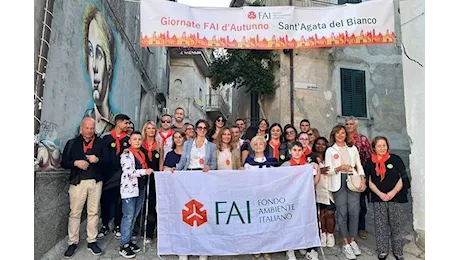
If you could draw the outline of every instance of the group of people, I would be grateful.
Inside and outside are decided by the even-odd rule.
[[[95,120],[87,116],[82,120],[79,136],[68,141],[63,153],[62,166],[71,170],[69,194],[71,211],[69,218],[69,246],[63,257],[71,258],[77,249],[80,218],[86,201],[88,211],[87,234],[88,249],[97,256],[102,253],[96,242],[110,233],[109,222],[114,219],[113,231],[116,238],[121,239],[119,253],[126,258],[133,258],[140,249],[134,241],[137,230],[144,228],[149,242],[153,239],[156,226],[156,201],[154,177],[146,177],[157,171],[198,170],[205,172],[212,170],[243,170],[253,168],[294,166],[309,164],[313,165],[316,200],[319,213],[320,239],[322,247],[335,247],[334,232],[337,224],[339,234],[343,239],[342,253],[349,259],[354,259],[362,253],[355,239],[358,235],[364,239],[368,238],[365,229],[366,197],[374,206],[378,259],[385,259],[390,252],[389,243],[391,238],[393,254],[397,260],[403,259],[401,228],[402,203],[407,202],[407,190],[410,186],[403,161],[396,154],[390,154],[388,138],[379,135],[370,142],[367,137],[357,132],[358,120],[353,117],[346,118],[345,125],[338,125],[333,128],[328,139],[320,135],[318,130],[310,127],[310,122],[304,118],[300,123],[298,132],[295,126],[288,124],[283,127],[278,123],[269,124],[268,120],[262,119],[256,127],[247,127],[243,119],[237,119],[233,125],[227,127],[227,119],[221,116],[216,118],[212,127],[204,120],[199,120],[194,124],[184,122],[185,110],[177,107],[174,114],[174,125],[172,115],[163,115],[158,130],[155,122],[149,121],[144,124],[140,132],[130,128],[129,116],[120,114],[115,117],[115,129],[98,137],[94,134]],[[299,251],[309,259],[318,259],[318,253],[315,247]],[[99,218],[98,209],[101,203],[102,228],[97,232]],[[295,252],[291,250],[286,252],[288,260],[296,260]],[[269,253],[261,252],[254,257],[264,256],[265,260],[272,259]],[[146,226],[141,219],[142,215],[147,215]],[[188,256],[182,255],[179,260],[187,260]],[[146,214],[140,214],[144,208],[148,208]],[[206,260],[208,256],[199,256],[200,260]]]

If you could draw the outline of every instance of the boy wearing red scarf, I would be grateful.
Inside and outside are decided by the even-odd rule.
[[[300,142],[295,141],[289,151],[291,156],[290,160],[283,163],[280,167],[291,166],[297,166],[304,165],[308,163],[303,146]],[[320,170],[318,164],[315,162],[310,163],[315,170],[313,171],[314,177],[314,185],[318,184],[320,180]],[[306,254],[306,259],[318,260],[318,254],[314,248],[308,248]],[[286,253],[288,260],[297,260],[295,255],[294,250],[290,250]]]
[[[126,258],[131,258],[135,257],[135,253],[142,251],[131,239],[135,221],[141,210],[145,197],[145,181],[143,176],[152,174],[154,170],[148,168],[145,154],[141,151],[142,141],[142,136],[140,132],[136,131],[131,134],[129,141],[130,148],[124,152],[121,156],[120,162],[122,167],[122,173],[120,183],[120,191],[122,203],[122,207],[123,215],[121,223],[121,237],[119,254]]]

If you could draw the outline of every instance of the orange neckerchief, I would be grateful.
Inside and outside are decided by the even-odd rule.
[[[272,139],[269,141],[269,145],[273,148],[273,157],[277,159],[279,159],[279,148],[281,143],[279,140],[278,144],[275,144],[273,140]]]
[[[117,133],[116,135],[115,129],[110,132],[111,136],[115,139],[116,149],[117,149],[116,153],[119,154],[121,149],[121,147],[120,140],[121,140],[125,137],[127,136],[126,132],[122,132],[120,133],[120,137],[117,137]]]
[[[83,150],[85,154],[88,150],[93,148],[93,144],[95,139],[94,136],[91,141],[90,141],[88,145],[85,144],[85,140],[83,138]]]
[[[306,157],[302,156],[301,155],[300,162],[301,163],[296,163],[294,159],[292,157],[289,161],[291,165],[291,166],[295,166],[304,165],[307,163]]]
[[[307,146],[307,148],[305,150],[303,155],[306,157],[307,156],[311,154],[312,153],[311,149]]]
[[[385,162],[390,156],[388,152],[384,154],[380,160],[378,158],[377,154],[372,154],[371,159],[372,157],[372,162],[376,164],[376,166],[375,168],[377,176],[380,176],[380,181],[384,181],[383,180],[385,177],[386,169]]]
[[[147,138],[143,143],[143,147],[147,150],[148,154],[148,157],[150,161],[152,161],[153,155],[153,151],[156,150],[157,146],[156,140],[154,138],[154,141],[152,145],[148,145]]]
[[[162,139],[162,145],[163,147],[166,143],[167,139],[173,135],[174,134],[174,130],[172,129],[170,129],[165,138],[162,133],[163,133],[163,129],[162,128],[159,132],[159,135]]]
[[[135,148],[131,147],[129,149],[133,154],[137,160],[141,163],[142,167],[142,169],[147,169],[147,165],[145,155],[142,151],[134,149]]]

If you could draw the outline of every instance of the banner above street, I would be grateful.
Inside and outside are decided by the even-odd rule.
[[[225,8],[193,7],[173,2],[161,0],[141,0],[141,47],[169,46],[174,47],[220,48],[249,49],[288,49],[379,44],[394,44],[396,40],[394,21],[394,9],[392,0],[378,0],[361,3],[324,7],[305,7],[282,6],[259,7],[247,6],[239,8]]]

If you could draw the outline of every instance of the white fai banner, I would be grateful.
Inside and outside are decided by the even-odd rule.
[[[155,173],[157,200],[158,224],[158,255],[231,255],[278,252],[294,249],[302,249],[320,246],[313,176],[313,168],[309,165],[291,167],[267,168],[234,171],[230,170],[212,171],[205,173],[198,171],[176,171],[173,175],[169,172],[161,172]]]
[[[246,6],[238,8],[191,7],[183,4],[162,0],[142,0],[140,17],[141,23],[141,31],[140,46],[145,47],[165,46],[174,47],[257,49],[290,49],[379,44],[395,44],[396,38],[393,0],[377,0],[369,1],[358,4],[333,5],[325,7],[263,6],[265,7]]]

